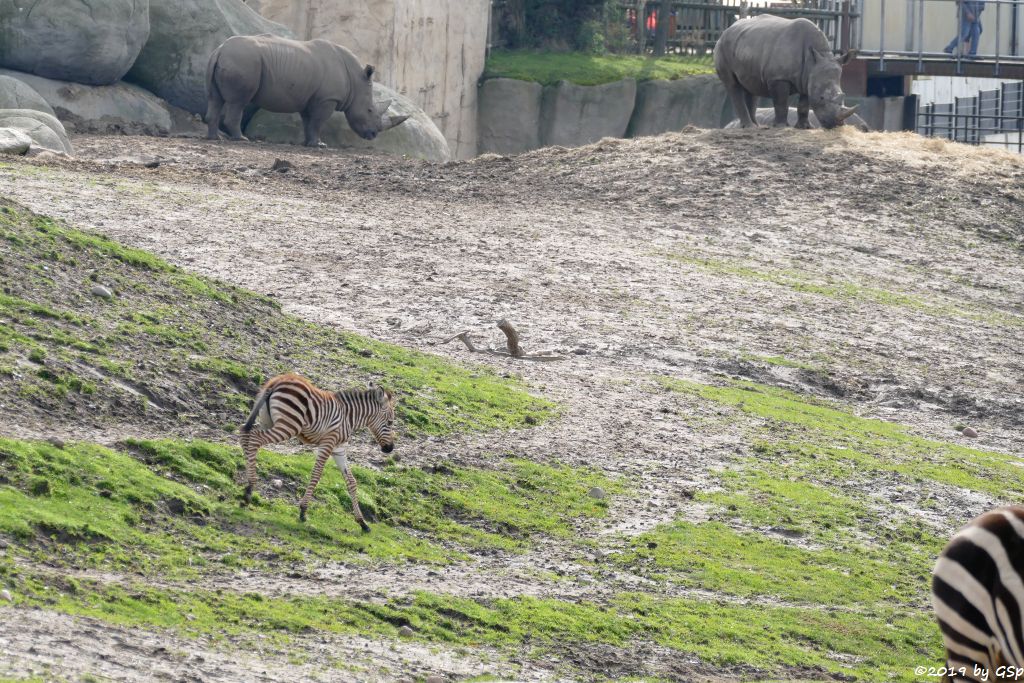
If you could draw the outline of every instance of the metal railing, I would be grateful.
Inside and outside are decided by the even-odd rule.
[[[667,49],[671,52],[687,54],[710,54],[723,31],[744,15],[752,16],[768,13],[791,18],[801,17],[813,21],[826,35],[836,52],[849,46],[849,28],[854,17],[853,0],[805,0],[800,6],[789,2],[748,3],[741,0],[626,0],[618,4],[628,18],[636,51],[646,52],[653,43],[654,31],[650,26],[663,3],[667,4],[671,13]]]
[[[996,145],[1024,155],[1024,82],[1003,83],[999,90],[982,91],[975,97],[957,97],[953,103],[938,104],[930,102],[919,109],[917,119],[917,132],[923,135],[942,138],[970,144]]]
[[[1024,47],[1021,32],[1024,27],[1024,2],[1020,0],[985,0],[983,11],[978,16],[982,30],[976,56],[965,55],[963,49],[956,49],[950,54],[942,48],[960,34],[965,21],[965,6],[955,0],[856,0],[856,14],[862,18],[861,24],[853,29],[857,37],[855,44],[860,55],[878,57],[880,70],[884,71],[886,59],[909,59],[918,61],[918,71],[924,73],[927,60],[955,61],[959,74],[965,61],[993,64],[993,75],[998,77],[1000,64],[1024,64]],[[958,48],[962,48],[965,41],[959,41]]]

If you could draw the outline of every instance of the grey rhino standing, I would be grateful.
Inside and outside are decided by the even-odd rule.
[[[770,15],[761,15],[754,18],[739,20],[723,32],[714,49],[714,62],[717,73],[729,93],[734,109],[743,127],[756,127],[754,96],[771,97],[775,108],[775,127],[787,126],[788,100],[791,94],[799,93],[797,128],[809,128],[808,111],[813,109],[823,128],[832,128],[842,124],[857,108],[845,108],[840,85],[841,67],[856,55],[852,50],[838,58],[833,57],[826,35],[811,22],[803,18],[790,20]]]
[[[242,140],[241,119],[246,106],[252,104],[269,111],[283,113],[300,112],[304,128],[305,146],[325,146],[320,140],[320,129],[334,111],[343,111],[351,128],[364,139],[372,140],[381,132],[402,123],[407,117],[392,117],[386,114],[390,101],[378,110],[372,96],[373,65],[362,66],[350,50],[325,40],[298,41],[267,34],[254,36],[235,36],[227,39],[210,55],[206,78],[208,101],[206,120],[209,139],[218,139],[222,112],[224,129],[233,140]]]

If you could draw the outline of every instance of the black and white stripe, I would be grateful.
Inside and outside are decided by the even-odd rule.
[[[1024,506],[1010,506],[993,510],[977,517],[955,535],[940,555],[933,571],[932,598],[947,653],[947,667],[955,672],[947,678],[952,681],[994,681],[1000,667],[1024,667],[1024,621],[1022,615],[1024,602]]]
[[[244,498],[248,501],[256,482],[256,457],[260,447],[296,437],[303,443],[314,445],[317,450],[317,457],[307,489],[299,504],[301,520],[305,521],[306,511],[321,477],[328,457],[332,456],[345,477],[356,520],[364,531],[369,531],[358,504],[356,482],[341,448],[354,431],[366,426],[385,453],[391,452],[394,446],[395,397],[381,388],[330,392],[319,389],[306,379],[292,372],[271,378],[261,388],[247,421],[240,429],[240,439],[246,459],[247,485]],[[259,429],[253,429],[257,421],[261,424]]]

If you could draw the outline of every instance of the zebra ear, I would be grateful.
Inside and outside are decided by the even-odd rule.
[[[379,403],[383,404],[387,402],[387,396],[386,392],[382,388],[375,386],[371,385],[371,389],[373,392],[375,400]]]

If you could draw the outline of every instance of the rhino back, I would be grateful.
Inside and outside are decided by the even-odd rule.
[[[258,73],[259,85],[252,102],[258,106],[269,111],[286,113],[302,111],[310,105],[326,100],[337,100],[342,103],[347,99],[350,81],[349,66],[339,61],[345,56],[337,51],[345,49],[323,40],[299,41],[266,34],[257,36],[234,37],[225,42],[219,50],[218,63],[254,75]]]
[[[812,23],[805,19],[790,20],[770,15],[761,15],[755,18],[738,21],[723,32],[715,51],[715,63],[720,75],[724,72],[737,80],[746,89],[755,95],[768,96],[770,84],[776,81],[788,81],[797,92],[805,93],[807,86],[807,57],[809,51],[831,52],[826,36]]]

